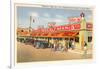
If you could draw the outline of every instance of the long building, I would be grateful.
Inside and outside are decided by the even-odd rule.
[[[28,28],[27,30],[23,29],[17,30],[17,34],[18,33],[20,37],[26,37],[30,36],[34,39],[41,40],[45,40],[49,42],[50,43],[54,43],[55,41],[59,41],[64,47],[66,42],[66,41],[70,40],[74,40],[75,42],[75,48],[82,49],[83,51],[84,44],[84,40],[90,48],[91,46],[92,48],[91,42],[92,44],[93,29],[93,23],[91,22],[86,22],[85,17],[84,19],[84,15],[82,15],[81,18],[80,22],[72,24],[63,25],[59,26],[56,26],[52,28],[42,28],[44,29],[40,28],[42,29],[32,30],[30,33]]]

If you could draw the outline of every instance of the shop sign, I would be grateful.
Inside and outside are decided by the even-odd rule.
[[[81,20],[81,18],[79,17],[69,17],[68,20],[69,23],[79,23]]]
[[[41,33],[46,32],[54,32],[60,30],[64,30],[68,31],[73,30],[79,30],[80,28],[80,24],[73,24],[69,25],[59,26],[52,28],[50,28],[38,29],[34,31],[39,32],[43,32]]]
[[[59,26],[58,26],[54,28],[49,28],[48,31],[53,32],[59,30],[79,30],[80,28],[80,24],[73,24],[71,25]]]
[[[93,27],[92,23],[87,23],[86,28],[89,29]]]

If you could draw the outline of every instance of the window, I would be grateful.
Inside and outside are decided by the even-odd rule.
[[[79,37],[75,37],[75,42],[79,42]]]
[[[65,40],[69,40],[69,38],[65,38]]]
[[[51,40],[53,38],[48,38]]]
[[[55,40],[62,40],[62,38],[52,38]]]
[[[21,32],[24,32],[24,30],[21,30]]]
[[[92,40],[92,36],[88,36],[88,42],[91,42]]]
[[[59,38],[59,40],[62,40],[62,38]]]
[[[73,38],[70,38],[70,40],[73,40]]]

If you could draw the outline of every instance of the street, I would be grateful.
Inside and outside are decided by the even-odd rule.
[[[27,62],[42,61],[46,61],[61,60],[71,60],[75,59],[73,60],[78,59],[87,59],[92,58],[92,54],[87,54],[86,57],[82,57],[84,56],[81,54],[76,53],[69,51],[65,52],[64,50],[64,52],[58,51],[53,51],[49,48],[41,49],[37,49],[35,48],[31,45],[26,45],[23,43],[17,42],[17,60],[18,64],[20,62]]]

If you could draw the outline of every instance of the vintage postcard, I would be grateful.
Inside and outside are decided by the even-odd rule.
[[[88,59],[92,59],[93,57],[93,19],[93,8],[89,7],[84,7],[66,6],[56,6],[52,5],[28,4],[15,4],[14,11],[15,9],[14,15],[15,19],[14,23],[15,31],[15,59],[17,63],[31,62],[46,61],[50,61],[67,60],[73,60]]]

